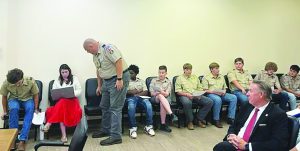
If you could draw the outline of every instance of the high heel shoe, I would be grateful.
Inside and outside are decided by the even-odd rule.
[[[67,137],[62,137],[61,140],[61,142],[66,143],[68,142]]]

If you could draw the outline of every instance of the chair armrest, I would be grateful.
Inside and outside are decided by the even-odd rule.
[[[43,146],[58,146],[67,147],[71,145],[67,144],[66,144],[60,141],[41,141],[37,143],[34,147],[35,151],[39,150],[37,149]]]

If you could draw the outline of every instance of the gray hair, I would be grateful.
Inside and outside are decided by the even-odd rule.
[[[272,90],[270,86],[266,83],[263,81],[255,80],[254,79],[253,84],[255,84],[259,87],[260,91],[264,93],[267,100],[270,101],[272,100]]]
[[[84,41],[83,46],[85,48],[90,44],[96,43],[97,41],[91,38],[88,38]]]

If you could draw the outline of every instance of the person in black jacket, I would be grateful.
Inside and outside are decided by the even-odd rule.
[[[263,151],[288,151],[288,118],[286,114],[283,110],[276,106],[272,103],[270,103],[272,92],[271,88],[265,82],[259,81],[254,81],[250,86],[250,90],[247,94],[249,98],[249,104],[247,104],[240,110],[239,114],[234,122],[234,124],[229,127],[228,132],[223,142],[219,143],[214,147],[213,151],[234,151],[238,150]]]

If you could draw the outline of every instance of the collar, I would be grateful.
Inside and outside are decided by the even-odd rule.
[[[266,72],[268,71],[262,70],[263,74],[264,74],[270,77],[274,78],[275,76],[275,74],[274,71],[272,75],[270,75]]]
[[[241,71],[236,69],[232,69],[235,70],[237,71],[235,72],[241,73],[245,73],[247,70],[242,69]]]
[[[270,101],[268,103],[263,106],[262,106],[258,108],[259,110],[259,112],[264,111],[268,105],[269,105]],[[256,108],[255,106],[254,110]]]
[[[221,78],[221,75],[219,73],[216,78],[211,72],[209,75],[209,77],[213,79],[217,79]]]
[[[160,80],[158,76],[156,80],[157,81],[166,82],[167,80],[166,76],[164,80]]]

